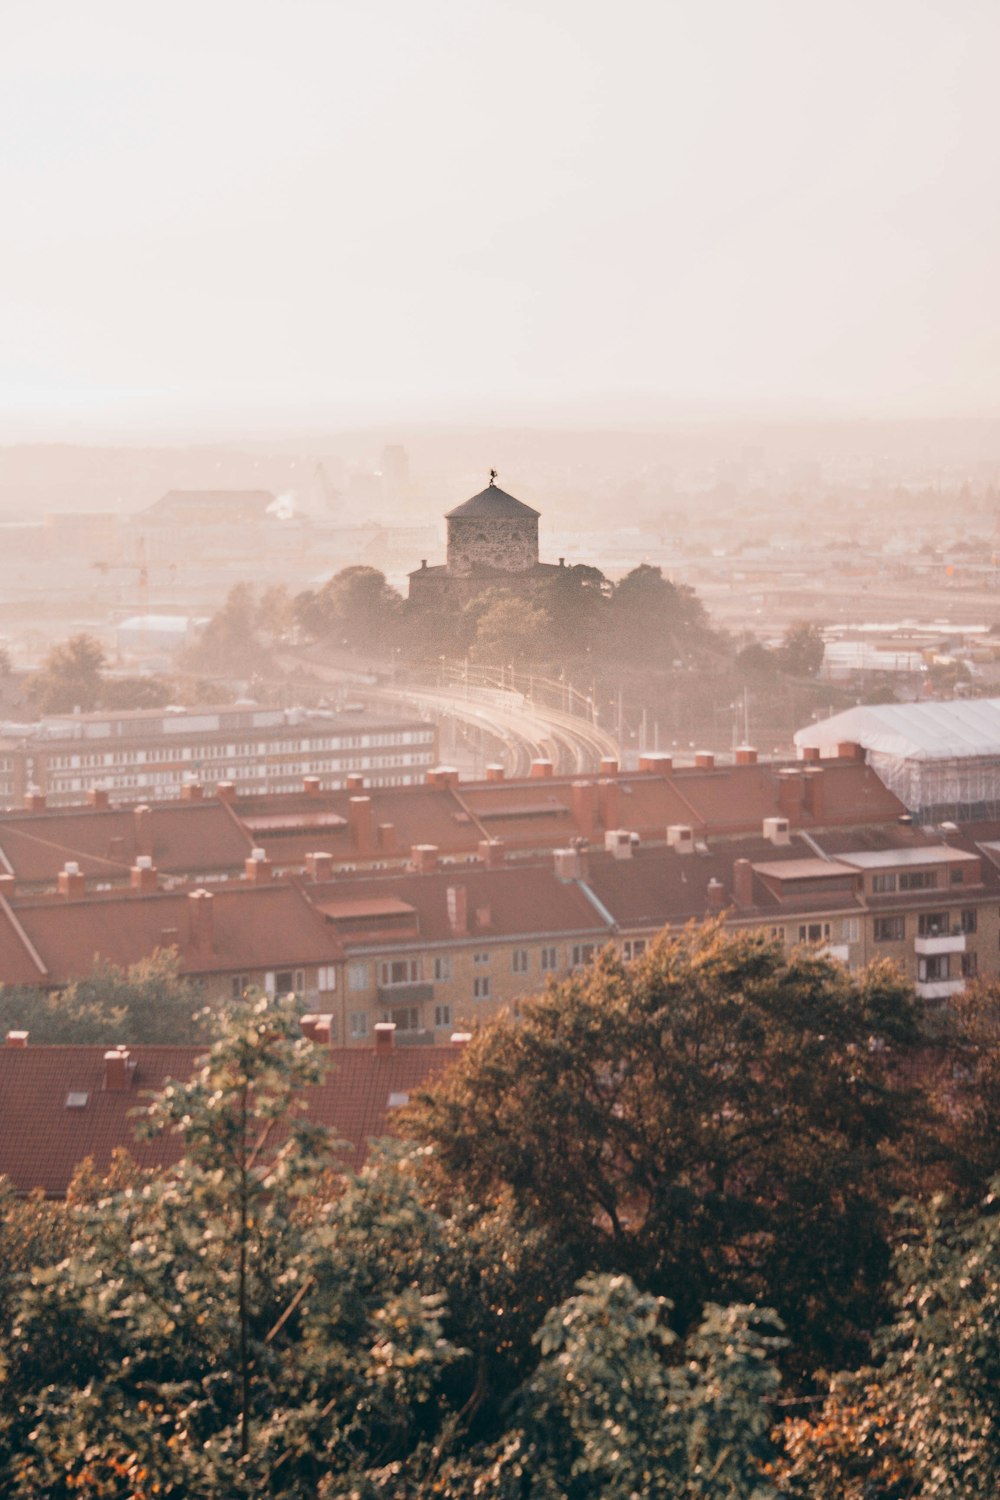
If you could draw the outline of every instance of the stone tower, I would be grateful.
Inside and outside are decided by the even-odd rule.
[[[447,513],[447,571],[453,576],[465,576],[481,567],[502,572],[522,573],[538,565],[538,512],[500,489],[492,481],[488,487],[461,505]]]

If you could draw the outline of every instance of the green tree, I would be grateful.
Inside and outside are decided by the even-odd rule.
[[[684,658],[695,648],[707,644],[711,636],[702,605],[691,588],[676,585],[664,578],[661,568],[642,563],[616,583],[611,602],[612,633],[605,644],[611,647],[616,659],[634,664],[667,667],[677,658]]]
[[[170,680],[157,676],[131,676],[127,677],[105,677],[102,681],[100,692],[100,707],[109,710],[124,710],[162,707],[174,701],[176,691]]]
[[[105,660],[103,649],[95,638],[85,633],[79,633],[52,648],[39,670],[30,681],[29,692],[42,713],[67,713],[77,708],[88,713],[98,705],[102,687],[102,671]]]
[[[34,1272],[2,1334],[7,1373],[0,1487],[11,1497],[182,1496],[197,1500],[234,1496],[315,1495],[323,1475],[337,1477],[332,1494],[374,1493],[368,1475],[418,1449],[426,1426],[435,1426],[439,1375],[458,1357],[441,1335],[439,1299],[411,1285],[392,1285],[375,1256],[352,1256],[345,1224],[364,1216],[373,1240],[413,1238],[421,1212],[400,1193],[358,1205],[364,1187],[342,1198],[327,1174],[335,1159],[324,1136],[302,1118],[303,1090],[320,1078],[316,1051],[299,1033],[297,1010],[291,998],[233,1006],[223,1035],[191,1081],[168,1086],[150,1106],[146,1130],[182,1134],[186,1153],[174,1170],[139,1176],[124,1189],[76,1205],[78,1242],[67,1262]]]
[[[781,645],[777,648],[776,657],[781,670],[796,676],[815,676],[822,666],[825,648],[821,626],[811,622],[797,621],[789,625],[784,634]]]
[[[0,1029],[29,1030],[32,1043],[93,1045],[138,1044],[184,1045],[200,1043],[212,1035],[211,1015],[204,1008],[199,984],[179,974],[176,949],[160,950],[125,969],[103,962],[90,975],[54,992],[27,986],[0,986]]]
[[[548,654],[548,632],[551,620],[545,610],[535,607],[526,600],[496,590],[493,600],[479,616],[470,652],[475,660],[493,665],[537,662]]]
[[[249,583],[238,583],[231,588],[222,607],[209,621],[199,639],[181,653],[180,664],[183,670],[189,672],[236,676],[249,679],[256,672],[269,669],[270,658],[258,633],[258,608],[254,589]]]
[[[401,616],[402,598],[387,582],[383,573],[371,567],[358,565],[341,570],[317,591],[308,591],[297,596],[294,605],[295,617],[301,628],[315,638],[326,640],[353,650],[377,653],[392,645]]]
[[[433,1150],[429,1168],[481,1201],[506,1188],[525,1214],[576,1251],[582,1268],[626,1271],[644,1288],[673,1297],[680,1327],[687,1327],[706,1302],[752,1301],[777,1308],[799,1349],[798,1360],[831,1368],[864,1350],[867,1331],[877,1325],[889,1255],[889,1205],[897,1178],[889,1147],[903,1144],[913,1123],[909,1099],[889,1064],[919,1043],[918,1014],[911,992],[893,967],[879,965],[858,978],[806,949],[790,955],[761,936],[709,927],[659,941],[640,963],[627,967],[608,950],[591,972],[562,984],[526,1005],[519,1026],[503,1020],[479,1035],[414,1109],[411,1129]]]

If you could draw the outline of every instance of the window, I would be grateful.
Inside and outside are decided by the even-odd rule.
[[[446,1027],[452,1025],[452,1015],[451,1006],[447,1004],[440,1004],[435,1006],[434,1019],[435,1027]]]
[[[978,971],[978,967],[977,954],[974,952],[966,952],[961,955],[961,973],[963,978],[976,978]]]
[[[484,965],[489,963],[491,959],[491,954],[487,951],[482,951],[474,953],[474,963],[477,965]]]
[[[489,976],[479,976],[474,979],[473,984],[473,998],[478,1000],[490,998],[491,990],[491,982]]]
[[[798,928],[798,942],[803,943],[815,943],[829,940],[831,936],[831,922],[816,922],[807,924],[800,924]]]
[[[347,972],[347,982],[349,990],[358,991],[367,989],[369,984],[369,969],[367,963],[353,962],[348,965]]]
[[[905,917],[900,915],[874,919],[874,941],[879,942],[904,941],[905,937]]]
[[[267,992],[272,994],[303,993],[305,988],[304,979],[304,972],[301,968],[295,970],[277,971],[272,975],[268,975],[270,986]]]
[[[955,885],[964,883],[964,868],[961,866],[950,867],[950,883]]]
[[[578,967],[592,962],[596,951],[596,944],[584,944],[574,945],[572,951],[572,967]]]
[[[404,1007],[394,1007],[390,1010],[384,1010],[382,1014],[383,1021],[393,1023],[399,1032],[412,1032],[420,1029],[419,1006],[406,1006]]]
[[[856,943],[859,939],[859,919],[855,917],[842,919],[841,928],[841,941],[848,943]]]
[[[946,935],[950,933],[950,923],[948,913],[944,912],[932,912],[928,913],[921,913],[918,918],[918,935],[923,938]]]
[[[627,962],[639,957],[646,952],[647,940],[643,938],[638,938],[623,941],[623,956]]]
[[[937,884],[937,871],[931,870],[911,871],[901,873],[899,877],[899,890],[904,891],[910,891],[935,888]]]
[[[418,982],[420,978],[420,961],[416,958],[384,961],[380,964],[380,986],[389,987]]]
[[[512,951],[512,971],[516,974],[524,974],[528,972],[529,964],[529,957],[527,949],[517,949]]]
[[[960,921],[961,931],[966,934],[974,934],[977,930],[977,913],[976,909],[963,909],[960,914]]]
[[[439,955],[433,959],[433,977],[434,981],[438,982],[450,980],[452,976],[451,955]]]
[[[552,946],[550,947],[543,947],[540,952],[540,967],[543,972],[551,972],[557,969],[558,964],[556,947]]]
[[[355,1039],[365,1037],[369,1034],[369,1014],[365,1011],[351,1011],[349,1018],[349,1028],[350,1036]]]
[[[772,940],[783,942],[785,941],[785,930],[784,926],[772,926],[769,931],[769,935]]]
[[[328,992],[336,989],[336,967],[332,965],[323,965],[318,967],[317,974],[317,989],[322,992]]]
[[[948,980],[950,971],[948,954],[921,956],[918,961],[918,982],[934,982]]]
[[[893,873],[886,874],[877,874],[873,876],[872,883],[872,889],[873,893],[882,894],[895,892],[897,888],[897,876]]]
[[[252,981],[250,975],[246,974],[232,976],[231,985],[231,992],[233,1000],[238,1001],[251,986]]]

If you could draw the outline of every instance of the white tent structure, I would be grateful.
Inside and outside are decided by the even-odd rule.
[[[923,822],[1000,818],[1000,697],[924,703],[858,706],[796,732],[795,742],[800,752],[809,747],[819,748],[823,755],[836,755],[838,745],[853,744],[864,746],[869,764],[886,786]]]

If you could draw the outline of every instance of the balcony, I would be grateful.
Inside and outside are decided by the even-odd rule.
[[[963,953],[966,951],[966,935],[962,930],[952,932],[916,937],[914,941],[914,951],[919,956],[928,956]]]
[[[822,956],[841,963],[849,966],[850,958],[850,946],[846,943],[836,943],[828,942],[823,945],[819,951]]]
[[[921,982],[916,983],[915,988],[917,995],[921,998],[928,1000],[941,1000],[964,992],[965,980],[961,978]]]
[[[409,982],[395,985],[379,985],[376,990],[379,1004],[385,1007],[412,1005],[434,1000],[434,984],[427,982]]]

